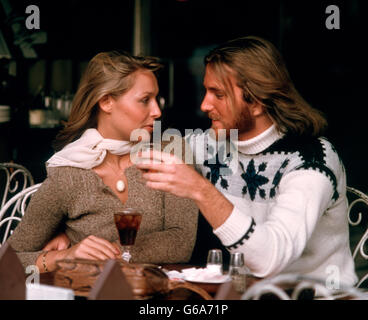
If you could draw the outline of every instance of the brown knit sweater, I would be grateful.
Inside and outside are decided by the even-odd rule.
[[[9,239],[10,244],[16,251],[24,267],[34,265],[44,245],[56,235],[60,230],[66,233],[73,245],[90,235],[98,236],[112,242],[118,240],[118,234],[114,223],[113,214],[125,207],[132,207],[138,209],[142,214],[142,220],[135,244],[131,250],[132,262],[161,263],[173,263],[186,262],[190,259],[196,237],[198,209],[193,201],[176,197],[170,194],[150,189],[145,186],[139,170],[134,167],[127,168],[125,172],[128,183],[128,200],[124,205],[120,200],[93,170],[88,170],[71,167],[48,168],[48,177],[31,199],[25,215]]]

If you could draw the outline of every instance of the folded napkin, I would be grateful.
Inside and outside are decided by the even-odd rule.
[[[188,268],[183,270],[180,272],[175,270],[167,271],[166,273],[170,280],[184,281],[203,282],[220,283],[228,281],[231,279],[229,275],[225,274],[219,274],[217,270],[206,268]]]

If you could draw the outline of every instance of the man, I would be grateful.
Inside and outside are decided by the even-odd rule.
[[[236,156],[236,168],[225,159],[226,152],[215,151],[216,165],[205,159],[196,159],[196,167],[200,174],[187,165],[139,164],[140,169],[152,169],[143,173],[149,187],[165,191],[194,200],[216,235],[230,252],[240,251],[244,253],[246,265],[255,276],[263,277],[292,272],[327,279],[329,270],[338,270],[335,280],[347,285],[353,285],[357,280],[350,248],[347,215],[346,181],[344,168],[334,148],[322,135],[327,123],[320,113],[305,102],[294,87],[283,61],[276,48],[269,42],[257,37],[246,37],[230,41],[212,50],[205,59],[206,69],[204,80],[206,93],[200,109],[213,121],[211,127],[218,139],[222,129],[229,139],[231,129],[238,129],[237,151]],[[192,149],[197,146],[196,135],[188,135],[187,140]],[[207,147],[210,151],[211,134],[206,134]],[[171,160],[163,157],[164,163]]]

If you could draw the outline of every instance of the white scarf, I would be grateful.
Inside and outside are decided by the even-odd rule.
[[[128,141],[124,141],[109,139],[104,139],[96,129],[87,129],[79,139],[67,145],[60,151],[54,154],[47,162],[47,166],[50,167],[69,166],[86,169],[91,169],[102,163],[108,150],[111,154],[120,155],[129,154],[133,145],[134,144]]]

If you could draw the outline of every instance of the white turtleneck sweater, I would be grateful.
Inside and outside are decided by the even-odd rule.
[[[324,138],[315,138],[305,139],[279,134],[274,125],[253,139],[235,142],[238,147],[238,157],[224,159],[229,155],[220,148],[216,148],[216,142],[207,134],[192,134],[185,138],[196,153],[196,167],[234,206],[232,213],[222,225],[213,231],[230,252],[243,252],[247,266],[255,276],[264,277],[281,273],[297,273],[326,280],[334,269],[334,279],[345,285],[353,285],[357,280],[349,244],[349,235],[347,215],[346,182],[344,167],[331,143]],[[208,157],[197,154],[200,148],[208,151]],[[211,157],[217,161],[210,161]]]

